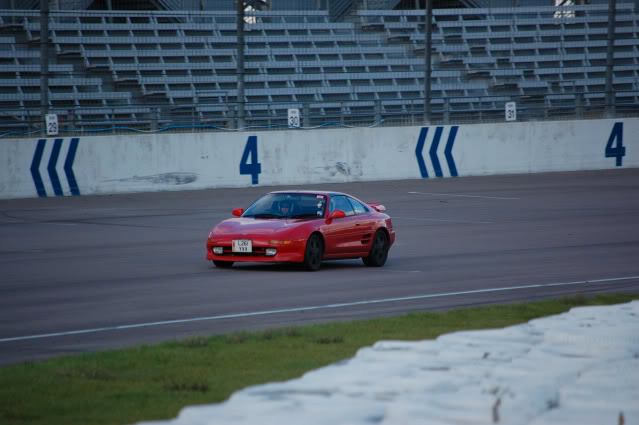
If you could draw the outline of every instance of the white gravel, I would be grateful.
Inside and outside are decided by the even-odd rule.
[[[363,348],[351,359],[310,372],[298,379],[250,387],[234,393],[225,403],[184,408],[174,420],[143,423],[161,425],[250,424],[268,425],[425,424],[516,424],[542,425],[561,424],[598,425],[639,424],[639,301],[613,306],[574,308],[569,312],[502,329],[458,332],[441,336],[435,340],[415,342],[379,341],[374,346]]]

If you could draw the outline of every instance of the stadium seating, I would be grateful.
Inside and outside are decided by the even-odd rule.
[[[231,11],[95,12],[62,10],[51,13],[50,109],[60,114],[68,128],[94,129],[114,126],[144,129],[204,123],[228,128],[236,115],[237,73],[235,13]],[[424,43],[424,10],[360,10],[335,23],[327,11],[248,12],[245,33],[245,88],[247,125],[268,127],[285,124],[287,107],[306,108],[305,126],[330,122],[367,126],[381,120],[393,124],[420,124],[423,115]],[[605,101],[607,38],[607,5],[467,9],[438,9],[434,10],[431,78],[433,118],[437,122],[483,121],[503,118],[504,102],[518,101],[521,119],[550,119],[601,111]],[[36,11],[0,11],[0,114],[10,118],[0,126],[2,132],[38,119],[40,95],[40,14]],[[619,112],[639,114],[639,17],[633,3],[618,3],[613,85]]]

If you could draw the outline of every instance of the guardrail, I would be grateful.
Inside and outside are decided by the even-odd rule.
[[[606,109],[604,92],[599,92],[530,96],[489,96],[433,98],[431,106],[431,124],[443,125],[471,123],[492,123],[505,121],[505,107],[507,102],[516,102],[516,121],[534,121],[623,117],[639,117],[639,106],[634,100],[639,95],[637,91],[616,91],[612,117]],[[238,104],[228,100],[222,103],[188,103],[177,105],[151,104],[86,107],[71,109],[51,108],[50,113],[58,114],[60,130],[67,134],[117,134],[131,132],[175,132],[228,131],[241,130],[237,127],[235,114]],[[288,109],[299,109],[299,127],[309,129],[332,127],[407,126],[424,124],[424,98],[414,99],[355,101],[315,102],[307,103],[297,102],[247,103],[244,107],[247,112],[244,129],[265,130],[288,128]],[[45,127],[40,115],[40,108],[0,109],[0,137],[27,137],[44,132]]]

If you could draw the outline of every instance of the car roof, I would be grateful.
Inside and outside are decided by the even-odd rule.
[[[341,192],[330,191],[314,190],[286,190],[284,191],[278,191],[270,192],[268,193],[275,194],[304,194],[327,195],[332,196],[339,195],[343,195],[352,196]]]

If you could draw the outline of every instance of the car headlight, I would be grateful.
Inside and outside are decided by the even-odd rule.
[[[218,255],[222,255],[223,253],[223,247],[215,246],[217,247],[213,247],[213,253]]]
[[[273,248],[266,248],[265,251],[265,255],[268,256],[275,256],[277,252],[277,249]]]

